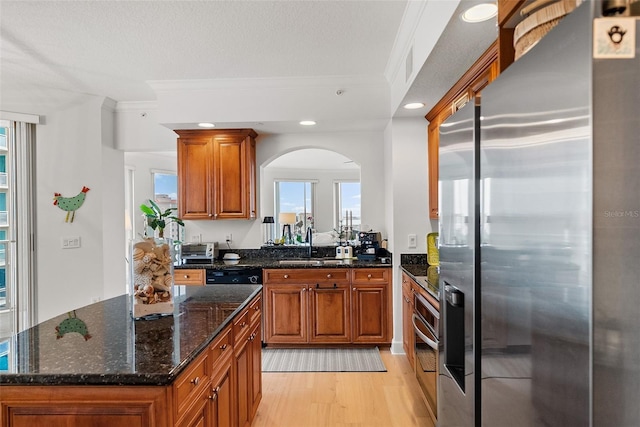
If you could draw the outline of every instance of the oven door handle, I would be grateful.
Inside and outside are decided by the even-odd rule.
[[[428,345],[434,350],[438,350],[438,344],[436,341],[432,340],[425,335],[417,326],[416,324],[416,320],[419,321],[424,324],[419,318],[416,314],[412,314],[412,322],[414,329],[415,333]],[[428,325],[424,325],[429,329]],[[432,332],[433,333],[434,332],[430,330],[430,332]]]

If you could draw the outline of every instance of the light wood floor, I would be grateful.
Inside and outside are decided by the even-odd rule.
[[[347,426],[424,427],[434,427],[421,396],[419,388],[411,367],[404,355],[392,355],[388,349],[380,352],[388,372],[358,373],[354,372],[340,373],[263,373],[263,396],[255,418],[252,427],[341,427]]]

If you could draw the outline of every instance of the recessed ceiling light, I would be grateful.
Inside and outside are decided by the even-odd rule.
[[[408,103],[403,106],[403,108],[411,110],[412,109],[419,109],[424,107],[425,105],[426,104],[419,102],[415,102],[417,103]]]
[[[198,123],[198,126],[204,128],[211,128],[215,127],[215,124],[211,123],[208,123],[204,122],[202,123]]]
[[[476,23],[485,21],[494,17],[497,15],[497,5],[494,3],[482,3],[474,6],[465,11],[461,16],[462,20],[469,23]]]
[[[300,121],[299,124],[305,126],[311,126],[316,125],[316,122],[312,120],[302,120],[304,121]]]

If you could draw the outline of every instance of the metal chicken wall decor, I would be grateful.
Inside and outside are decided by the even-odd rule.
[[[65,222],[73,222],[75,215],[75,211],[81,207],[84,202],[87,193],[90,189],[84,185],[80,193],[73,197],[62,197],[60,193],[54,193],[54,200],[53,204],[57,206],[61,209],[67,212],[67,214],[65,218]]]

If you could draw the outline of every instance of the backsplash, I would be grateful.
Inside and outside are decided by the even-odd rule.
[[[401,265],[424,265],[428,264],[427,259],[427,254],[401,254]]]

